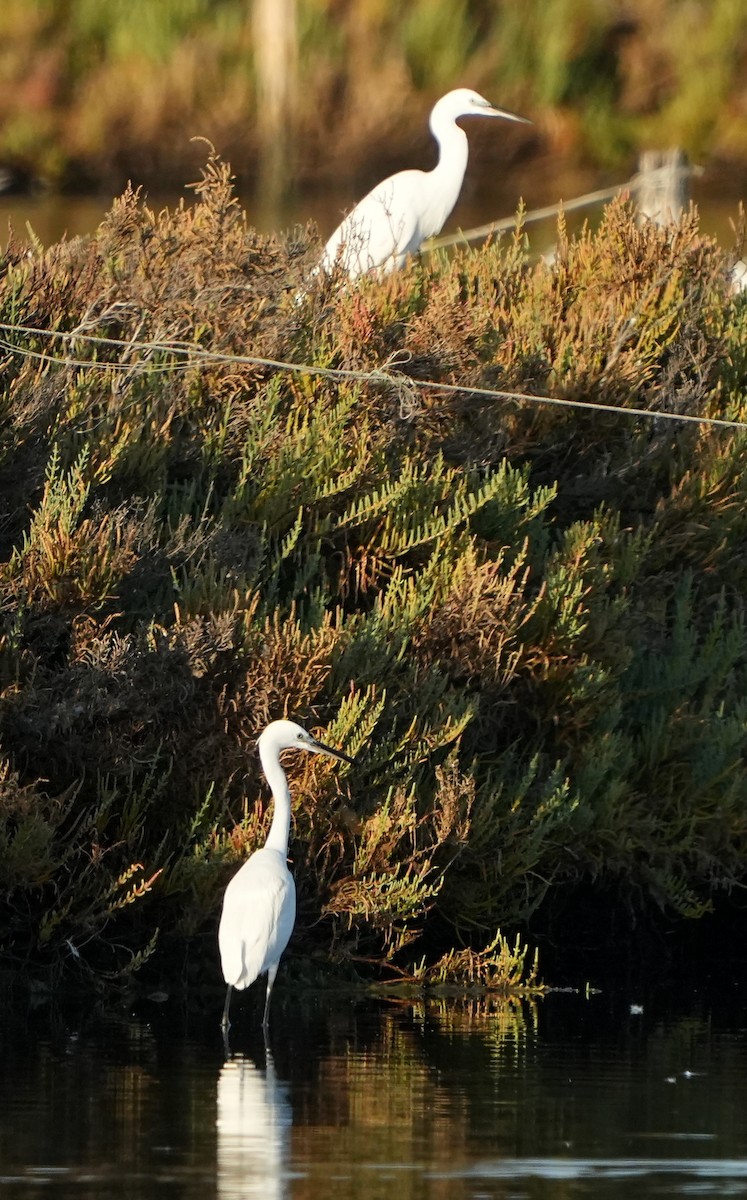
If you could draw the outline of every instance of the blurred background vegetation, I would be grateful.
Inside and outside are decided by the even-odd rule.
[[[319,184],[354,175],[364,165],[375,172],[400,164],[402,152],[412,152],[414,130],[426,142],[423,118],[438,94],[465,83],[535,120],[524,144],[512,140],[513,153],[549,154],[606,167],[629,163],[646,146],[680,145],[694,157],[747,171],[747,7],[742,0],[529,0],[518,6],[511,0],[415,0],[404,6],[385,0],[163,0],[104,5],[95,0],[5,0],[0,9],[0,165],[15,179],[38,179],[73,192],[95,185],[118,190],[129,178],[166,187],[184,183],[201,157],[189,141],[195,135],[207,136],[248,180],[258,175]]]

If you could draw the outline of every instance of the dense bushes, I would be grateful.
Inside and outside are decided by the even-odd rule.
[[[599,231],[568,241],[561,225],[556,264],[530,265],[523,236],[346,289],[333,280],[303,281],[319,250],[306,234],[267,240],[246,226],[222,164],[211,158],[196,207],[153,215],[130,192],[117,202],[94,238],[47,249],[11,244],[2,263],[0,739],[0,939],[9,962],[96,973],[126,972],[156,945],[173,950],[185,936],[213,936],[221,889],[238,859],[256,844],[268,822],[253,741],[266,721],[288,712],[359,757],[354,770],[310,760],[289,763],[295,800],[292,858],[300,895],[299,945],[343,962],[360,957],[396,964],[490,938],[497,926],[529,929],[539,904],[579,884],[599,886],[623,904],[695,917],[743,878],[747,844],[745,554],[747,438],[744,432],[631,415],[612,407],[745,419],[745,304],[729,297],[726,261],[690,215],[673,231],[638,225],[625,202],[609,207]],[[585,411],[428,387],[428,381],[600,402],[610,411]],[[282,360],[348,376],[285,371],[265,360]]]

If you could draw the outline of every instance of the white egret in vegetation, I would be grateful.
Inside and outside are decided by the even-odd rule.
[[[474,90],[461,88],[449,92],[436,103],[430,115],[430,129],[439,146],[439,160],[431,172],[413,169],[399,172],[380,183],[355,206],[327,241],[320,267],[329,274],[337,264],[353,279],[374,269],[386,273],[403,265],[408,255],[416,253],[424,240],[439,233],[454,207],[460,194],[468,159],[468,138],[455,121],[466,116],[495,117],[530,124],[527,119],[494,107]]]
[[[260,763],[273,795],[274,809],[270,831],[264,846],[253,853],[230,881],[225,892],[218,936],[223,974],[228,986],[222,1021],[223,1028],[228,1029],[230,1001],[233,989],[243,990],[267,971],[267,985],[262,1028],[267,1029],[271,993],[280,960],[294,927],[296,911],[295,883],[287,865],[291,812],[291,799],[286,775],[280,764],[280,754],[283,750],[296,749],[327,755],[349,763],[353,761],[347,755],[320,742],[300,726],[290,720],[277,720],[268,725],[258,740]]]

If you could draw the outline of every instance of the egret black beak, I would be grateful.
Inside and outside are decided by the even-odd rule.
[[[351,765],[355,765],[355,760],[341,751],[331,747],[315,739],[313,745],[308,747],[315,752],[324,754],[347,763]]]

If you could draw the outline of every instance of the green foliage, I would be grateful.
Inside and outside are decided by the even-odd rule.
[[[289,713],[358,757],[353,769],[310,758],[288,762],[294,799],[293,867],[299,892],[299,947],[321,947],[339,963],[371,962],[433,982],[526,978],[524,950],[494,936],[496,928],[529,930],[561,891],[597,887],[623,907],[695,917],[745,880],[747,635],[745,631],[747,470],[745,434],[657,421],[657,411],[745,416],[745,303],[728,297],[726,261],[690,214],[672,231],[639,225],[629,204],[611,205],[599,230],[569,238],[561,222],[557,265],[530,265],[522,238],[342,289],[318,278],[300,304],[294,297],[319,247],[300,234],[288,242],[258,236],[234,200],[229,170],[211,156],[194,207],[152,214],[130,190],[115,205],[94,239],[49,248],[11,246],[0,267],[0,310],[14,325],[0,383],[0,733],[4,752],[0,798],[0,907],[3,951],[17,963],[106,980],[195,938],[212,947],[222,885],[269,827],[253,742],[266,721]],[[604,404],[606,412],[518,403],[480,393],[495,386]],[[360,373],[354,381],[276,370],[266,361],[301,360]],[[459,393],[422,386],[424,380],[461,385]],[[650,410],[650,420],[617,410]]]
[[[205,136],[244,165],[248,185],[255,180],[270,116],[259,78],[263,37],[268,39],[271,61],[285,38],[289,44],[290,112],[282,113],[269,139],[275,154],[280,141],[288,147],[286,169],[295,178],[338,180],[402,158],[412,146],[412,111],[425,112],[439,94],[460,83],[471,83],[508,107],[532,116],[543,145],[561,156],[618,166],[650,146],[681,145],[696,160],[744,162],[747,128],[741,90],[747,26],[743,0],[528,0],[519,6],[512,0],[414,0],[403,6],[387,0],[298,0],[295,27],[268,31],[243,0],[140,0],[103,6],[95,0],[5,0],[0,10],[0,40],[4,49],[0,94],[0,159],[53,184],[76,187],[92,179],[118,188],[133,177],[153,187],[178,186],[195,170],[194,136]]]
[[[415,0],[402,15],[401,38],[413,82],[417,88],[430,87],[447,91],[464,67],[474,50],[477,40],[476,23],[471,14],[469,0],[458,0],[450,6],[430,3],[426,0]]]
[[[51,801],[39,786],[20,784],[18,775],[5,760],[0,766],[0,884],[4,914],[2,946],[7,962],[23,968],[43,963],[57,976],[66,970],[85,975],[87,983],[119,978],[139,968],[155,949],[159,930],[153,928],[145,945],[133,946],[127,936],[114,947],[107,931],[122,911],[138,905],[148,896],[162,871],[146,872],[142,864],[127,858],[143,841],[143,822],[153,796],[144,789],[130,791],[119,817],[111,811],[117,793],[108,790],[102,780],[86,806],[80,804],[76,786]],[[39,920],[33,931],[28,927],[32,911]]]
[[[519,993],[540,993],[543,989],[538,979],[538,961],[536,952],[532,961],[528,966],[527,961],[529,950],[517,935],[512,946],[499,930],[495,936],[482,951],[475,952],[470,949],[458,951],[451,950],[429,969],[427,976],[427,984],[437,987],[452,984],[492,991],[498,991],[509,995]]]

